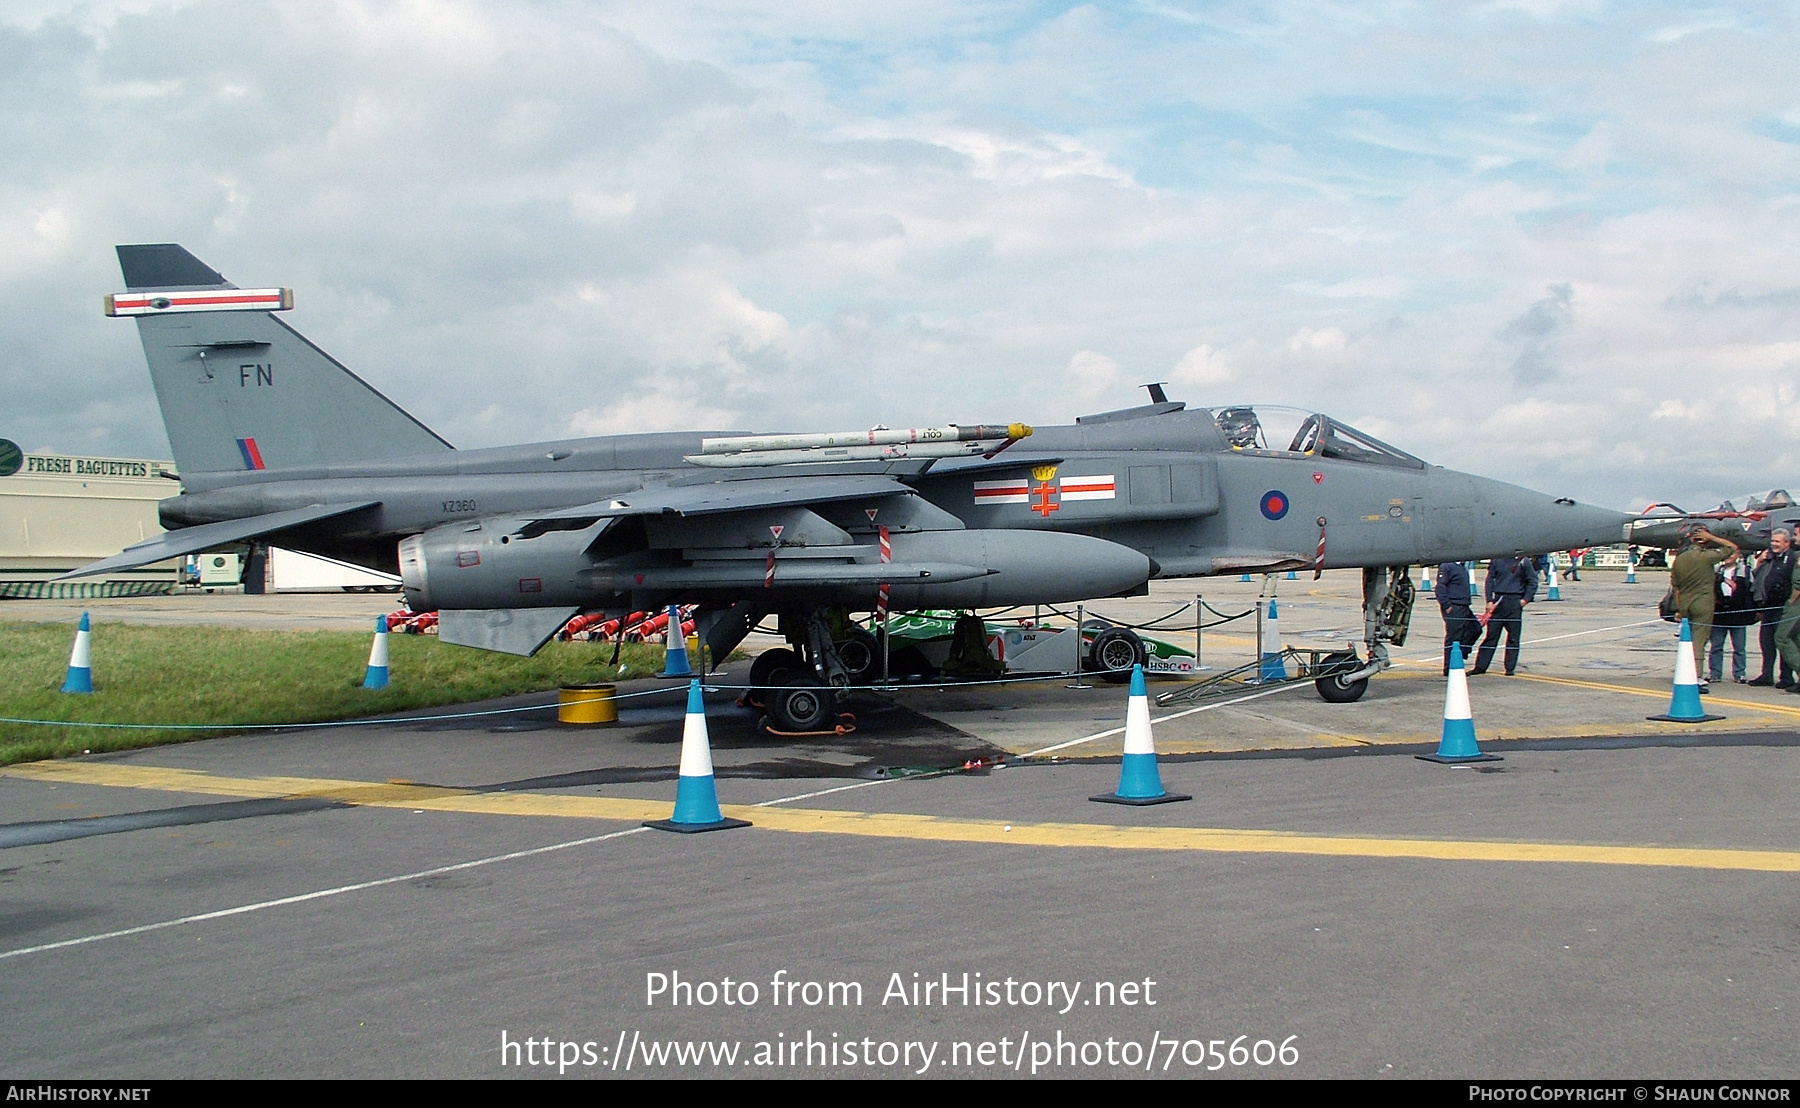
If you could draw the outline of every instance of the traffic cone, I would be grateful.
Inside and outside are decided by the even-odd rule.
[[[1429,593],[1433,591],[1433,587],[1430,566],[1422,567],[1422,574],[1421,583],[1419,591]]]
[[[1675,722],[1702,722],[1719,720],[1727,717],[1705,713],[1700,698],[1691,628],[1688,619],[1681,621],[1679,642],[1674,674],[1671,703],[1667,713],[1645,717],[1649,720]]]
[[[1637,583],[1635,570],[1636,562],[1628,559],[1625,579],[1625,583],[1632,584]]]
[[[377,617],[375,634],[362,687],[366,689],[383,689],[389,686],[389,633],[386,617]]]
[[[1240,582],[1250,582],[1252,579],[1248,573],[1245,573],[1240,576]]]
[[[694,833],[750,826],[748,821],[724,818],[718,802],[701,687],[697,678],[690,681],[679,768],[677,796],[672,817],[668,820],[646,822],[643,826],[682,833]],[[680,626],[678,616],[674,625],[678,635]]]
[[[693,678],[693,673],[688,655],[679,607],[671,605],[668,609],[667,645],[666,649],[665,670],[656,676],[663,679]]]
[[[1276,599],[1270,598],[1264,632],[1259,681],[1285,681],[1289,676],[1285,662],[1279,629]]]
[[[78,626],[62,691],[64,693],[90,694],[94,692],[91,674],[91,630],[89,613],[84,611]]]
[[[1549,570],[1549,583],[1546,601],[1559,602],[1563,599],[1560,592],[1560,576],[1559,571],[1554,561],[1552,561]]]
[[[1293,581],[1298,579],[1295,571],[1289,570],[1286,575],[1286,580]]]
[[[1190,800],[1191,795],[1166,793],[1160,778],[1154,748],[1145,679],[1141,665],[1134,665],[1131,679],[1120,780],[1115,793],[1090,796],[1091,801],[1139,806]]]
[[[1478,747],[1472,719],[1465,666],[1460,643],[1452,643],[1445,698],[1444,717],[1440,745],[1436,753],[1415,755],[1419,759],[1446,764],[1457,764],[1503,760],[1499,756],[1482,753]]]

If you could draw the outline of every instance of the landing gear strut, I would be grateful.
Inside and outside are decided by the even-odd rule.
[[[879,662],[879,648],[868,633],[853,629],[834,637],[833,627],[847,624],[841,611],[815,607],[782,610],[779,624],[791,647],[765,651],[751,667],[750,681],[753,695],[761,699],[776,731],[809,732],[828,730],[835,718],[836,708],[853,681],[865,678]]]
[[[1415,593],[1407,566],[1364,568],[1363,575],[1364,642],[1368,661],[1360,663],[1353,651],[1330,655],[1321,662],[1323,673],[1315,682],[1319,695],[1328,702],[1343,703],[1358,700],[1365,693],[1369,677],[1391,666],[1386,644],[1405,645]]]

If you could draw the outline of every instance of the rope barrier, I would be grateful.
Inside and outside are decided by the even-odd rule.
[[[0,717],[0,724],[10,724],[99,729],[192,731],[245,731],[391,725],[471,719],[557,709],[561,705],[553,703],[467,712],[409,716],[281,723],[140,724]],[[998,679],[853,685],[844,687],[846,691],[890,692],[917,689],[944,689],[1068,680],[1070,673],[1026,675]],[[708,692],[757,689],[773,691],[801,688],[825,688],[818,685],[755,686],[708,681],[702,678],[702,689]],[[670,694],[686,695],[687,685],[673,683],[668,687],[613,694],[614,701]],[[1095,674],[1100,672],[1084,669],[1084,673]]]
[[[463,712],[407,716],[279,723],[165,723],[143,724],[0,717],[0,724],[97,729],[163,731],[246,731],[394,725],[475,719],[558,709],[559,703],[553,703]],[[1067,680],[1072,673],[1011,676],[991,679],[854,685],[847,690],[886,693],[906,690],[961,689]],[[613,694],[614,701],[686,693],[686,683],[672,683],[668,686]],[[758,688],[774,691],[801,687],[818,688],[814,685],[757,686],[709,681],[701,677],[703,689],[710,692]],[[1254,607],[1233,615],[1225,615],[1202,600],[1202,608],[1222,618],[1203,627],[1217,626],[1254,614]],[[1661,621],[1652,620],[1618,627],[1575,633],[1581,635],[1651,626]],[[1189,603],[1159,619],[1168,619],[1193,606]],[[1116,624],[1123,627],[1146,627],[1150,625]],[[1048,605],[1044,606],[1053,612],[1067,616]],[[1084,669],[1084,673],[1098,674],[1102,672]],[[1526,640],[1527,645],[1545,640]]]
[[[1202,602],[1206,610],[1221,618],[1210,624],[1202,624],[1203,627],[1219,626],[1227,623],[1253,615],[1258,609],[1258,605],[1233,615],[1228,615],[1213,608],[1210,603]]]

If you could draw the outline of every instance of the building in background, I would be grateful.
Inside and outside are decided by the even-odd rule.
[[[185,587],[206,590],[297,591],[398,592],[400,578],[327,558],[279,549],[247,550],[244,544],[91,579],[56,583],[52,578],[163,533],[157,513],[158,502],[180,491],[172,460],[119,459],[23,452],[12,441],[0,439],[0,599],[160,595]]]
[[[51,582],[53,577],[162,533],[157,512],[158,501],[179,493],[173,461],[103,458],[21,451],[12,441],[0,439],[0,597],[99,596],[149,595],[174,591],[178,580],[178,559],[87,581]]]

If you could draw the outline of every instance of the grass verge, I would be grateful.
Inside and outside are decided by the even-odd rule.
[[[377,691],[361,689],[370,643],[369,633],[254,631],[200,626],[156,627],[97,623],[93,629],[93,695],[61,694],[73,632],[67,624],[0,624],[0,717],[78,722],[202,726],[208,730],[135,730],[0,723],[0,764],[94,752],[127,749],[227,733],[244,725],[333,721],[546,690],[573,683],[614,680],[611,645],[554,641],[530,659],[441,644],[435,636],[390,635],[391,686]],[[660,645],[626,644],[620,660],[629,675],[649,675],[662,669],[665,653]]]

